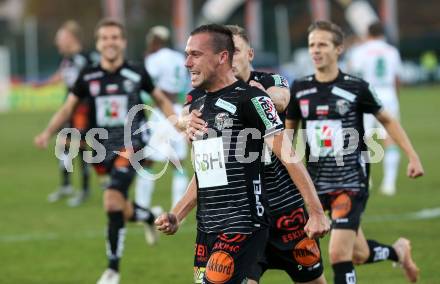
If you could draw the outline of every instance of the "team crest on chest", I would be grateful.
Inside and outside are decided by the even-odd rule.
[[[230,118],[228,113],[224,112],[220,112],[222,113],[219,113],[215,116],[214,125],[219,131],[221,131],[226,128],[232,127],[233,126],[233,122],[232,118]]]
[[[350,106],[348,101],[341,99],[336,101],[336,111],[342,116],[344,116],[349,110],[349,108]]]
[[[308,117],[309,113],[309,100],[302,99],[301,101],[300,99],[300,109],[303,117],[306,118]]]
[[[100,92],[100,82],[96,80],[94,80],[89,82],[89,91],[92,97],[93,96],[97,96]]]

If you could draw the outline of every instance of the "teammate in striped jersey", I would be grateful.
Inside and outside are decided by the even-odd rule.
[[[343,49],[343,34],[340,28],[333,23],[321,21],[313,24],[309,27],[308,42],[309,51],[315,68],[315,74],[295,81],[291,89],[291,98],[287,112],[286,128],[298,129],[300,121],[305,132],[307,151],[307,167],[316,187],[324,208],[329,210],[333,222],[329,247],[330,261],[334,271],[334,284],[357,283],[353,264],[360,264],[378,262],[386,259],[401,263],[408,280],[412,282],[417,281],[419,271],[411,256],[410,242],[406,239],[400,237],[392,246],[381,244],[373,240],[366,240],[360,225],[360,219],[368,198],[368,168],[366,152],[367,148],[364,142],[363,114],[368,113],[374,114],[391,136],[407,154],[409,161],[407,175],[412,179],[423,175],[423,168],[418,156],[405,132],[397,120],[385,111],[368,83],[360,79],[341,72],[338,68],[337,60]]]
[[[305,195],[306,201],[309,197],[308,193],[298,189],[293,182],[287,169],[273,153],[264,167],[263,186],[266,190],[269,203],[269,207],[272,218],[270,225],[269,241],[265,252],[265,256],[258,269],[260,277],[266,269],[280,269],[286,271],[294,282],[301,283],[325,283],[322,262],[320,255],[319,243],[313,239],[308,238],[305,230],[307,215],[301,193]],[[285,79],[277,74],[252,71],[253,50],[250,46],[245,30],[237,26],[226,26],[232,31],[235,48],[233,60],[233,70],[235,76],[251,85],[256,86],[265,91],[278,102],[278,108],[281,115],[287,103],[285,95],[287,95],[288,85]],[[192,109],[206,108],[206,93],[200,89],[196,89],[189,94],[188,99]],[[172,212],[176,213],[177,219],[172,216],[173,220],[182,220],[190,207],[184,203],[180,203]],[[194,116],[191,122],[197,129],[201,129],[204,124],[203,120],[194,121]],[[178,227],[178,223],[174,223],[175,227],[166,233],[175,233]],[[325,223],[325,219],[312,222],[321,222]],[[196,250],[196,258],[201,258],[199,257]]]
[[[91,147],[96,151],[96,155],[88,158],[94,160],[93,165],[98,175],[108,175],[110,180],[103,194],[103,205],[108,219],[107,228],[106,245],[108,261],[107,268],[98,280],[97,284],[118,284],[120,280],[119,265],[123,253],[126,229],[124,224],[128,221],[144,223],[146,228],[146,239],[152,244],[155,240],[153,223],[156,217],[153,212],[128,201],[128,195],[129,187],[139,167],[135,166],[136,154],[140,152],[145,144],[146,132],[141,128],[145,123],[146,118],[142,108],[136,110],[142,103],[140,95],[142,91],[148,92],[168,117],[174,115],[172,104],[161,90],[154,85],[146,70],[126,61],[124,57],[124,52],[126,47],[125,26],[115,19],[103,19],[97,25],[95,34],[97,48],[101,55],[99,64],[87,67],[82,71],[62,107],[55,113],[45,129],[35,139],[36,147],[46,148],[50,138],[62,127],[63,123],[69,119],[75,107],[82,98],[89,98],[90,112],[90,121],[96,132],[91,134]]]

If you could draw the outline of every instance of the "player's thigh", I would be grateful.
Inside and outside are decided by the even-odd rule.
[[[203,279],[205,274],[206,269],[206,265],[208,261],[209,256],[209,252],[211,248],[211,243],[216,239],[208,234],[198,230],[196,237],[194,255],[194,283],[199,284],[203,283]]]
[[[205,275],[203,280],[207,283],[225,284],[240,283],[251,280],[258,282],[260,275],[260,269],[259,264],[264,255],[265,250],[268,238],[268,229],[261,229],[250,234],[245,234],[219,235],[214,244],[207,263]]]
[[[336,192],[330,193],[320,196],[323,207],[325,210],[329,211],[332,222],[332,229],[343,229],[350,230],[357,232],[360,225],[361,216],[365,208],[369,196],[365,189],[359,191],[343,190]]]
[[[118,190],[117,189],[107,188],[104,192],[103,204],[106,211],[120,211],[124,210],[125,206],[125,198],[123,194]]]
[[[352,259],[355,241],[356,239],[356,232],[352,230],[344,229],[332,229],[330,235],[329,249],[330,263],[336,263],[346,261],[351,261]]]
[[[368,259],[369,255],[369,249],[368,244],[364,235],[363,231],[361,227],[359,227],[354,246],[353,257],[353,263],[357,264],[361,264],[365,262]]]
[[[264,270],[271,269],[284,270],[291,278],[295,283],[306,283],[318,279],[323,273],[323,265],[321,256],[321,252],[318,240],[308,238],[304,228],[308,219],[305,208],[299,207],[284,211],[273,216],[272,221],[269,238],[269,242],[266,251],[264,261],[262,262]]]

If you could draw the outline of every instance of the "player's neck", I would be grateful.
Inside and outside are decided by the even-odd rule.
[[[207,92],[215,92],[224,88],[232,84],[237,81],[237,80],[232,71],[232,69],[226,73],[225,74],[224,76],[217,76],[215,81],[210,84],[206,89]]]
[[[76,45],[72,45],[71,50],[71,54],[76,54],[81,52],[82,48],[82,46],[78,44],[74,44]]]
[[[335,65],[331,65],[324,68],[315,70],[315,78],[317,81],[322,83],[334,81],[337,77],[339,73],[339,69],[337,64],[333,64]]]
[[[243,71],[244,75],[243,77],[242,75],[242,80],[245,82],[249,82],[249,81],[251,77],[251,70],[250,68],[248,69],[244,72]]]
[[[120,68],[123,64],[124,63],[124,59],[123,57],[119,57],[113,61],[107,60],[103,58],[101,58],[101,68],[106,71],[111,72],[113,72]]]

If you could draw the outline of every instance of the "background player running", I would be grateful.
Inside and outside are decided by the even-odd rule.
[[[369,83],[375,90],[386,111],[395,119],[399,120],[400,115],[398,98],[399,76],[401,72],[401,58],[398,49],[386,42],[383,28],[380,22],[372,23],[368,28],[368,36],[365,42],[355,47],[348,59],[349,72],[356,74]],[[397,144],[384,130],[382,126],[374,116],[370,114],[366,114],[364,118],[364,123],[366,134],[369,138],[378,130],[383,131],[385,151],[383,163],[383,178],[380,187],[380,191],[386,195],[394,195],[396,191],[396,182],[399,169],[400,153]]]
[[[100,64],[86,68],[80,75],[66,101],[62,107],[55,113],[45,130],[35,138],[35,142],[38,147],[47,147],[48,141],[70,117],[81,98],[90,98],[92,124],[97,127],[94,131],[92,148],[96,150],[97,154],[94,158],[100,160],[93,164],[99,175],[106,174],[110,175],[110,182],[104,193],[104,208],[108,216],[107,233],[107,245],[108,267],[99,279],[97,284],[119,284],[119,262],[123,252],[125,235],[125,224],[126,220],[135,221],[144,221],[146,225],[152,224],[155,217],[150,211],[127,201],[128,189],[135,175],[135,170],[133,166],[133,154],[145,145],[145,135],[143,131],[136,133],[145,122],[143,107],[132,113],[133,108],[141,106],[140,91],[145,91],[150,93],[155,102],[167,116],[174,115],[171,103],[159,89],[154,87],[150,77],[144,68],[138,68],[125,60],[124,53],[126,46],[125,28],[120,22],[110,19],[104,19],[98,23],[96,30],[96,46],[101,55]],[[128,144],[126,138],[130,139]]]
[[[168,47],[170,35],[169,29],[163,26],[156,26],[151,28],[146,37],[147,47],[147,53],[145,59],[145,67],[152,78],[155,85],[161,89],[174,104],[174,111],[178,115],[182,112],[182,106],[178,103],[179,95],[186,93],[189,85],[188,74],[184,65],[185,58],[181,53]],[[145,165],[147,168],[151,168],[153,162],[157,162],[172,161],[172,165],[182,165],[183,160],[186,158],[188,150],[187,143],[183,134],[179,133],[168,121],[158,108],[155,108],[149,120],[151,134],[148,145],[145,149],[145,154],[146,158]],[[139,175],[137,179],[135,193],[135,199],[138,204],[146,208],[151,207],[151,200],[155,185],[155,181],[152,177]],[[188,182],[187,175],[185,169],[181,167],[178,169],[173,167],[171,186],[172,206],[174,206],[184,193]]]
[[[84,67],[92,63],[92,57],[88,54],[83,53],[83,49],[81,41],[81,28],[77,22],[70,20],[62,24],[58,30],[55,37],[55,44],[59,52],[63,57],[58,70],[46,81],[38,86],[63,82],[67,88],[67,94],[70,92],[79,74]],[[86,148],[84,137],[88,129],[88,113],[89,111],[87,99],[83,99],[75,109],[72,118],[66,127],[73,127],[79,130],[82,135],[81,141],[66,141],[56,146],[63,148],[58,151],[63,153],[59,163],[59,168],[61,172],[62,182],[60,187],[54,192],[48,195],[48,202],[54,202],[73,194],[73,190],[70,178],[70,174],[67,169],[66,164],[68,158],[69,146],[70,142],[75,143],[80,143],[79,150],[79,154],[81,157]],[[79,205],[87,199],[90,193],[89,188],[89,166],[83,159],[79,159],[81,167],[81,179],[82,177],[81,191],[75,196],[68,200],[68,205],[74,207]]]
[[[333,223],[330,237],[329,250],[330,261],[333,267],[335,284],[346,283],[356,283],[356,276],[353,264],[373,263],[387,259],[401,263],[408,279],[412,282],[417,281],[419,271],[412,259],[410,244],[407,239],[399,238],[392,246],[379,243],[373,240],[366,240],[360,225],[360,220],[368,198],[368,155],[363,154],[367,149],[363,139],[364,134],[363,117],[364,112],[374,114],[391,136],[405,152],[409,160],[407,175],[412,179],[423,175],[423,169],[418,156],[405,132],[397,120],[393,119],[383,108],[369,84],[362,80],[341,72],[338,68],[338,58],[343,50],[343,33],[337,25],[329,22],[319,21],[309,26],[308,47],[315,69],[315,74],[295,81],[291,89],[292,94],[287,113],[286,128],[297,129],[300,122],[305,132],[307,151],[307,167],[316,187],[324,209],[329,210]],[[353,129],[358,135],[359,141],[355,140],[355,135],[342,135]]]

